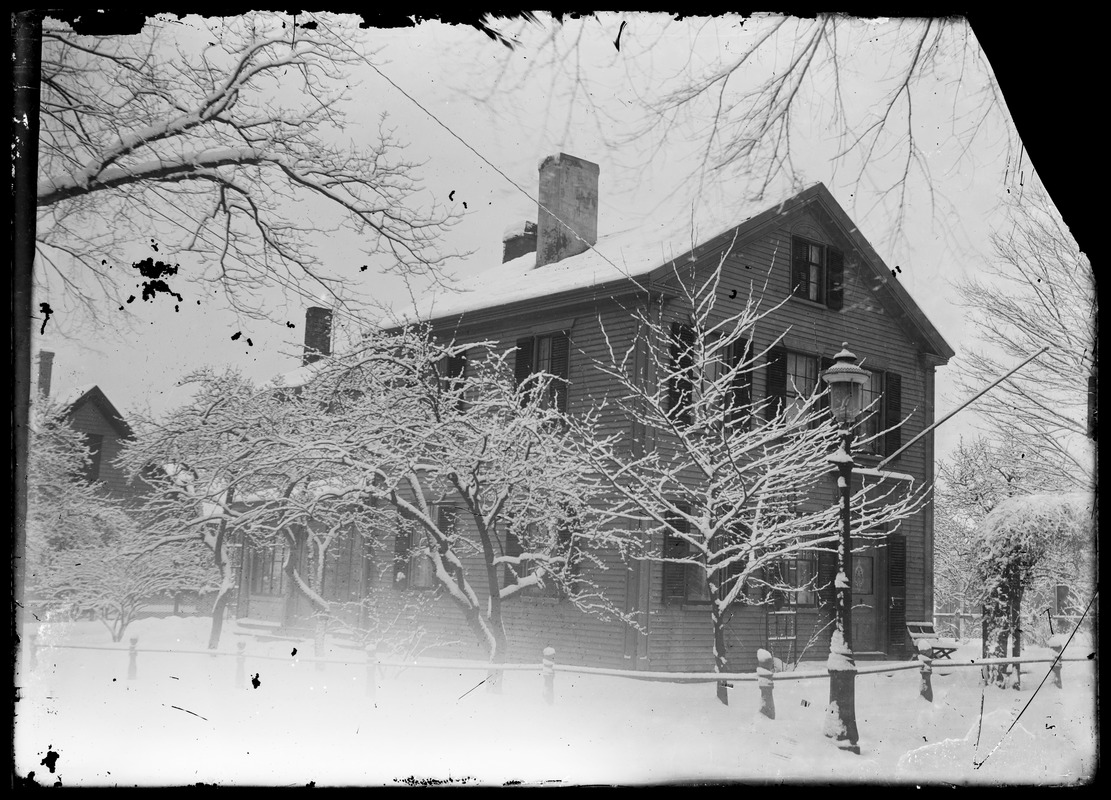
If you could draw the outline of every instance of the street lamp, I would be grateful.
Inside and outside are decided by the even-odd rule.
[[[855,663],[852,650],[851,621],[852,592],[851,587],[852,564],[850,506],[853,460],[851,455],[855,424],[862,410],[863,387],[869,379],[869,373],[856,365],[856,358],[844,343],[841,351],[834,356],[834,362],[822,375],[829,388],[831,413],[842,430],[841,447],[827,459],[837,467],[841,504],[842,527],[838,553],[838,571],[835,581],[836,594],[835,629],[831,636],[830,651],[827,667],[830,677],[830,700],[827,709],[824,733],[843,749],[859,754],[858,735],[855,717]]]

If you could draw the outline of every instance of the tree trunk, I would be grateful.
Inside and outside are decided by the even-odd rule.
[[[217,649],[221,637],[225,611],[235,585],[234,575],[232,573],[232,566],[225,551],[225,537],[227,524],[225,520],[221,520],[213,547],[213,556],[215,564],[221,576],[221,581],[219,590],[213,606],[212,619],[208,649],[213,650]]]
[[[724,613],[720,606],[720,602],[724,587],[717,584],[712,577],[708,582],[710,598],[713,598],[711,605],[711,622],[713,633],[714,672],[719,673],[725,672],[727,667]],[[728,705],[728,687],[725,681],[718,681],[716,685],[716,694],[718,701],[724,705]]]

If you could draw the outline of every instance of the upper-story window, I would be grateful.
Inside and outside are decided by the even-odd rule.
[[[717,334],[711,335],[705,344],[706,350],[716,350],[715,357],[706,361],[701,368],[696,364],[697,348],[695,329],[691,326],[675,322],[671,327],[668,385],[668,409],[680,423],[692,424],[692,408],[700,406],[707,411],[703,398],[713,384],[722,379],[728,371],[752,354],[747,339],[737,339],[727,347],[714,347]],[[751,402],[751,373],[745,369],[733,373],[730,386],[720,396],[725,408],[720,411],[730,413],[742,426],[747,420],[746,413]]]
[[[842,308],[843,300],[844,258],[840,251],[826,245],[799,237],[792,237],[792,295],[825,305],[831,309],[838,310]]]
[[[516,348],[515,379],[519,386],[532,374],[547,373],[554,377],[548,387],[544,401],[561,411],[566,411],[569,368],[569,337],[566,331],[527,337],[517,339]]]

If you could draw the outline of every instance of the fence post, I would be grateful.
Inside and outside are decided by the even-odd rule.
[[[1058,689],[1062,688],[1062,663],[1060,661],[1065,643],[1065,637],[1060,634],[1055,634],[1048,640],[1048,645],[1054,652],[1056,660],[1051,669],[1053,677],[1053,685]]]
[[[30,640],[28,654],[28,670],[36,670],[38,665],[37,659],[38,641],[38,633],[33,633],[29,636]]]
[[[137,647],[138,637],[134,636],[130,638],[129,659],[127,679],[132,680],[137,679]]]
[[[555,652],[554,647],[548,646],[543,651],[542,665],[543,685],[542,693],[544,701],[551,706],[554,702]]]
[[[243,640],[236,643],[237,649],[234,680],[234,685],[236,689],[241,689],[245,688],[245,648],[246,644]]]
[[[920,696],[928,702],[933,702],[932,677],[932,650],[933,646],[928,640],[919,640],[918,645],[918,658],[921,664],[920,673]]]
[[[760,704],[759,713],[769,719],[775,720],[775,709],[773,692],[774,686],[774,664],[772,655],[767,649],[759,648],[757,654],[757,660],[758,664],[756,672],[758,677],[758,685],[760,689]]]
[[[376,690],[378,666],[377,644],[369,644],[366,648],[367,659],[366,670],[366,696],[372,699],[376,697]]]

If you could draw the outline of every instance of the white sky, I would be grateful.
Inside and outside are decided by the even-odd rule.
[[[566,74],[542,69],[542,53],[528,42],[510,56],[515,73],[530,63],[537,71],[523,84],[508,83],[493,103],[480,103],[462,90],[481,91],[509,51],[473,28],[425,22],[415,28],[363,31],[382,71],[457,134],[453,137],[369,67],[352,71],[355,102],[348,110],[350,126],[342,133],[359,143],[361,131],[373,131],[384,110],[414,159],[426,162],[419,172],[431,197],[465,214],[444,243],[449,250],[474,253],[453,265],[458,274],[470,274],[500,263],[502,230],[516,221],[536,218],[535,203],[458,140],[463,140],[534,197],[539,159],[560,150],[601,164],[599,234],[639,225],[650,235],[651,219],[691,213],[691,203],[739,203],[746,187],[733,178],[708,175],[699,192],[681,179],[700,176],[696,129],[680,129],[663,147],[651,152],[644,141],[614,145],[632,129],[637,95],[656,90],[688,60],[717,48],[731,53],[752,34],[735,19],[721,18],[705,23],[694,46],[697,22],[676,23],[644,53],[643,47],[662,18],[645,14],[611,14],[568,23],[562,35],[583,34],[581,74],[588,76],[591,95],[581,94],[569,114]],[[977,271],[990,256],[988,232],[1003,221],[999,205],[1008,189],[1019,190],[1016,166],[1007,160],[1008,123],[994,120],[961,161],[950,133],[959,105],[946,94],[956,67],[916,95],[915,130],[931,171],[936,207],[922,178],[912,179],[904,227],[896,230],[890,209],[883,207],[873,181],[856,182],[853,162],[833,163],[836,144],[828,128],[807,125],[791,136],[796,169],[803,182],[823,181],[890,266],[900,266],[899,280],[955,350],[968,343],[971,332],[950,283]],[[259,382],[299,365],[306,300],[274,293],[271,324],[238,318],[202,294],[206,287],[170,280],[171,288],[186,295],[179,314],[165,295],[118,312],[113,304],[100,327],[80,329],[55,316],[33,348],[54,350],[53,395],[58,396],[77,385],[98,384],[125,415],[136,410],[166,411],[186,399],[174,383],[199,366],[235,366]],[[875,105],[891,53],[901,53],[888,24],[860,22],[860,43],[840,75],[845,102],[858,109]],[[407,296],[400,283],[358,268],[365,263],[352,241],[332,236],[319,244],[339,271],[349,269],[351,283],[384,302],[403,304]],[[969,429],[970,416],[961,415],[937,431],[938,456],[945,455]],[[939,370],[937,417],[960,402],[951,368]],[[135,242],[134,258],[154,257],[180,264],[183,275],[196,263],[188,253],[154,252],[150,242]],[[817,119],[830,110],[833,95],[817,90],[802,97]],[[963,75],[965,97],[970,97],[988,78],[971,68]],[[130,314],[138,324],[131,330],[114,327],[115,314]],[[195,41],[195,21],[186,20],[176,28]],[[793,187],[781,183],[768,188],[771,199]],[[621,53],[611,45],[624,20]],[[306,205],[305,214],[326,214],[328,210]]]

